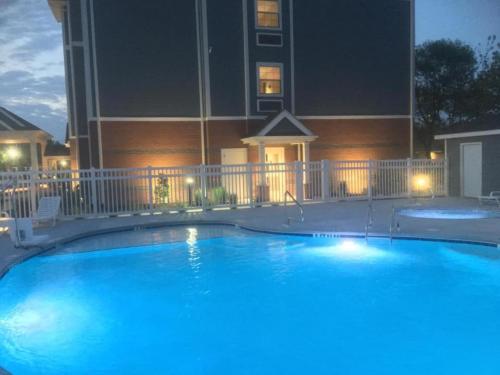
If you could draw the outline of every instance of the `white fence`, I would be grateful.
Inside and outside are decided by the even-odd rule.
[[[62,200],[61,215],[65,217],[85,217],[180,211],[191,209],[210,209],[222,207],[258,206],[283,203],[285,192],[289,191],[301,202],[323,202],[341,200],[397,198],[422,195],[447,195],[447,165],[445,160],[385,160],[381,161],[326,161],[301,163],[189,166],[185,167],[99,170],[6,172],[0,173],[0,186],[5,186],[0,193],[0,210],[20,217],[32,215],[40,198],[44,196],[60,196]],[[8,186],[13,181],[16,186],[15,192]]]

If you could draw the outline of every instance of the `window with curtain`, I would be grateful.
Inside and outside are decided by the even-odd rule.
[[[258,94],[261,96],[268,96],[266,95],[277,96],[282,95],[282,70],[281,66],[277,65],[267,65],[263,64],[258,66],[258,75],[259,85]]]
[[[280,0],[257,0],[257,26],[261,28],[280,28]]]

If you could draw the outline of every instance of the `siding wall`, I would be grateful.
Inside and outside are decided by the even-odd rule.
[[[447,140],[447,157],[449,161],[449,191],[451,196],[461,196],[461,163],[460,144],[467,143],[482,142],[482,148],[483,172],[482,191],[483,195],[487,195],[492,191],[496,191],[500,190],[500,135],[492,135],[494,136],[480,137],[460,138]]]
[[[296,106],[298,115],[409,115],[410,89],[410,25],[411,13],[410,2],[397,0],[294,0],[295,26],[295,52]]]
[[[151,117],[190,118],[191,122],[154,122],[128,121],[103,123],[101,127],[104,166],[196,164],[201,162],[202,127],[196,118],[201,116],[228,117],[225,121],[213,118],[204,125],[207,163],[220,163],[220,148],[245,147],[240,139],[252,134],[258,123],[253,116],[269,114],[257,112],[257,62],[283,63],[284,107],[299,116],[384,116],[409,114],[410,54],[410,2],[399,0],[282,0],[281,30],[260,30],[255,27],[255,0],[68,0],[70,4],[63,26],[66,49],[71,136],[83,138],[77,142],[80,167],[99,166],[99,126],[95,116],[120,118]],[[311,145],[311,159],[395,158],[409,156],[410,120],[304,120],[305,124],[320,138]],[[283,47],[257,46],[257,32],[280,34],[283,39]],[[200,81],[210,85],[207,91],[200,92]],[[205,115],[199,102],[207,103]],[[244,31],[244,16],[249,27]],[[179,156],[171,156],[178,148]],[[94,46],[92,30],[97,40]],[[245,52],[245,34],[248,48]],[[97,62],[94,68],[94,52]]]
[[[200,115],[199,106],[199,89],[195,0],[174,1],[156,0],[94,0],[96,43],[98,62],[101,115],[105,117],[161,116],[174,117],[195,117]]]

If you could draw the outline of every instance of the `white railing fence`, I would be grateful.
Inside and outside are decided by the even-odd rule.
[[[414,196],[447,196],[447,162],[442,160],[328,161],[305,163],[299,162],[276,164],[213,165],[160,168],[86,170],[70,171],[42,171],[0,172],[0,186],[8,186],[9,181],[15,181],[15,195],[9,186],[0,191],[0,210],[22,217],[32,215],[36,210],[38,201],[45,196],[60,196],[62,200],[61,215],[65,217],[87,217],[179,211],[191,209],[212,209],[222,207],[258,206],[284,203],[285,192],[289,191],[300,202],[324,202],[342,200],[398,198]]]

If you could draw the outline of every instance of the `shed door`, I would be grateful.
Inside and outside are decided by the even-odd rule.
[[[461,145],[461,160],[462,182],[462,195],[466,197],[477,197],[482,195],[482,143],[466,143]]]

